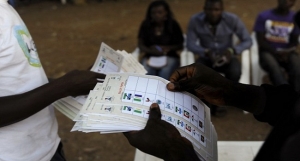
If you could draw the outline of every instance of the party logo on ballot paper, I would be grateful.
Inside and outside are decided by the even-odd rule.
[[[197,140],[198,141],[200,141],[200,134],[197,130],[193,128],[192,133],[193,138]]]
[[[131,100],[132,97],[132,93],[126,93],[124,92],[123,96],[123,100]]]
[[[197,127],[198,123],[198,116],[193,113],[191,113],[191,123],[195,126]]]
[[[203,123],[200,119],[199,121],[199,125],[198,123],[199,128],[203,128]]]
[[[106,112],[111,112],[113,109],[113,107],[105,107],[104,110]]]
[[[194,111],[198,111],[198,107],[196,105],[192,105],[192,107]]]
[[[206,146],[205,138],[202,134],[200,137],[200,143],[205,146]]]
[[[132,114],[133,112],[133,107],[127,106],[123,106],[122,111],[122,113]]]
[[[109,97],[105,97],[105,101],[112,101],[113,99],[113,97],[107,96]]]
[[[185,125],[185,132],[186,132],[190,135],[192,135],[192,127],[190,125],[186,124]]]
[[[186,110],[184,110],[184,115],[186,118],[190,118],[190,112],[189,112]]]
[[[175,123],[175,120],[172,116],[166,115],[165,117],[165,121],[175,126],[174,121]]]
[[[133,101],[138,102],[142,102],[143,95],[141,94],[134,94],[134,96]]]
[[[184,130],[185,123],[181,120],[177,120],[176,127],[180,128],[180,129]]]
[[[142,117],[144,116],[144,113],[142,109],[139,109],[137,108],[133,110],[133,115],[139,116]]]
[[[175,114],[180,115],[178,116],[182,116],[183,112],[183,110],[181,106],[180,108],[177,104],[175,107]]]
[[[170,103],[166,103],[165,108],[165,109],[169,110],[173,110],[173,108]]]

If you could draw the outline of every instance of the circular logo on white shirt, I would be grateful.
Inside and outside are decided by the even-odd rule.
[[[41,67],[41,63],[39,59],[37,51],[33,40],[29,32],[26,27],[27,26],[15,26],[14,29],[14,34],[21,48],[24,53],[24,54],[28,60],[29,64],[36,67]]]

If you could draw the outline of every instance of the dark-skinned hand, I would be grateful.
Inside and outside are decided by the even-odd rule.
[[[161,120],[161,114],[159,106],[155,103],[150,106],[150,113],[149,118],[145,127],[143,130],[123,133],[128,140],[131,145],[146,153],[163,159],[166,161],[199,161],[199,160],[195,152],[191,143],[185,138],[181,136],[179,132],[174,126],[170,124],[165,121]]]
[[[193,64],[191,65],[179,68],[172,74],[170,78],[170,82],[172,82],[167,85],[167,89],[171,91],[188,91],[195,94],[201,99],[204,99],[210,103],[219,106],[224,106],[225,102],[223,98],[224,93],[231,88],[232,82],[225,78],[221,75],[213,70],[201,64]]]
[[[263,89],[259,87],[251,85],[247,85],[233,82],[220,75],[220,74],[209,68],[201,64],[193,64],[188,66],[182,67],[174,71],[170,78],[170,82],[167,86],[167,89],[171,91],[187,91],[197,96],[198,98],[206,100],[208,103],[219,106],[225,106],[236,107],[247,111],[253,113],[260,113],[263,109],[265,98],[265,94]]]
[[[103,81],[99,80],[100,79],[104,79],[106,75],[90,71],[83,71],[75,70],[68,73],[62,77],[56,80],[53,80],[59,85],[57,86],[61,86],[61,89],[65,90],[67,96],[74,96],[85,95],[89,93],[95,86],[98,83]]]

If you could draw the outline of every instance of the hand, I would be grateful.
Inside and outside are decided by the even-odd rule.
[[[188,66],[182,67],[178,69],[171,75],[170,80],[172,82],[167,85],[167,89],[171,91],[188,91],[194,94],[201,99],[204,99],[210,103],[218,106],[222,106],[226,105],[224,98],[228,93],[226,92],[232,91],[233,86],[233,82],[225,78],[218,73],[211,69],[201,64],[193,64]]]
[[[205,52],[205,57],[207,57],[212,63],[215,62],[216,58],[216,55],[209,49],[208,48]]]
[[[151,51],[151,54],[153,54],[157,56],[161,56],[164,55],[164,51],[163,50],[160,46],[156,45],[154,45],[150,47]]]
[[[283,51],[277,51],[275,54],[276,58],[281,62],[288,62],[288,58],[291,52]]]
[[[181,160],[197,161],[199,160],[195,152],[191,143],[186,139],[182,137],[177,129],[172,125],[162,120],[161,119],[161,113],[158,104],[152,104],[150,107],[150,113],[148,121],[144,129],[140,131],[130,132],[123,133],[128,140],[131,145],[146,153],[150,154],[163,159],[166,161],[183,161]]]
[[[169,51],[170,53],[171,48],[168,46],[161,46],[162,49],[165,54],[166,55]]]
[[[81,71],[75,70],[68,73],[62,77],[56,80],[58,84],[60,87],[61,88],[57,90],[66,90],[66,95],[68,96],[72,96],[85,95],[89,93],[95,86],[97,83],[102,82],[104,82],[98,79],[104,79],[106,75],[89,71]]]
[[[227,49],[223,51],[221,55],[226,57],[226,63],[224,64],[228,64],[230,62],[233,55],[232,51],[233,53],[233,49]]]

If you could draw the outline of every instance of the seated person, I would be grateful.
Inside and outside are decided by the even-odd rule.
[[[143,53],[144,51],[145,55],[142,59],[142,63],[146,70],[148,71],[147,75],[156,75],[166,79],[169,79],[170,74],[177,68],[180,66],[180,61],[178,51],[183,48],[183,34],[181,29],[179,25],[174,18],[169,6],[166,1],[161,0],[153,1],[149,6],[147,11],[145,20],[142,23],[139,31],[138,38],[138,46]],[[163,66],[158,67],[156,66],[152,66],[149,62],[150,57],[154,57],[158,58],[162,60],[166,60]]]
[[[278,0],[278,5],[276,8],[264,11],[259,14],[256,20],[254,28],[259,49],[259,61],[260,65],[269,75],[271,82],[275,85],[287,84],[290,83],[298,92],[300,89],[300,58],[297,52],[295,51],[298,44],[299,29],[294,23],[294,12],[290,11],[290,9],[294,4],[296,0]],[[289,80],[286,79],[285,72],[281,69],[284,68],[288,74]]]
[[[194,15],[191,19],[189,23],[187,35],[187,48],[197,56],[198,56],[197,62],[205,65],[215,70],[215,71],[223,73],[225,77],[235,82],[239,81],[241,74],[241,64],[236,55],[241,54],[243,50],[250,48],[252,44],[251,38],[247,30],[242,22],[236,15],[227,12],[223,12],[223,4],[222,0],[205,0],[204,11]],[[223,113],[224,109],[219,108],[215,107],[211,107],[211,111],[214,116],[214,114]],[[234,34],[240,39],[240,43],[234,46],[232,40]]]

